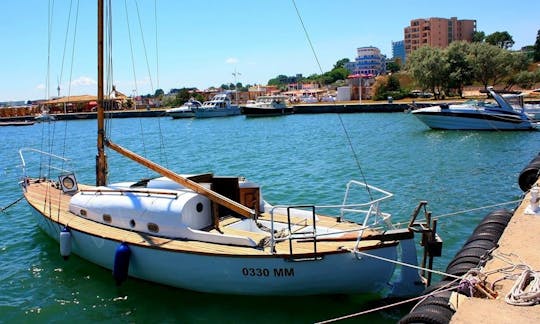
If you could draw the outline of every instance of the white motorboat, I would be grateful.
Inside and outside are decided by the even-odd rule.
[[[188,100],[190,101],[185,102],[182,106],[178,107],[174,107],[167,110],[166,109],[166,113],[174,119],[186,118],[190,118],[195,117],[195,114],[194,109],[202,106],[202,103],[196,100],[192,99]]]
[[[515,109],[503,96],[494,91],[492,87],[486,88],[496,102],[494,103],[488,103],[480,101],[471,100],[460,104],[445,104],[412,110],[412,114],[429,127],[433,129],[464,130],[533,130],[537,128],[537,124],[525,112],[523,108],[519,109]]]
[[[37,114],[34,118],[36,122],[49,122],[57,120],[55,116],[50,114],[48,110],[42,110],[41,113]]]
[[[416,209],[408,227],[393,228],[390,215],[381,211],[380,204],[393,195],[385,191],[356,181],[349,181],[342,204],[331,206],[274,206],[265,201],[259,185],[239,177],[219,177],[212,174],[180,175],[132,152],[112,142],[106,130],[103,87],[103,55],[98,55],[98,81],[96,185],[85,185],[78,182],[66,158],[33,149],[20,149],[23,176],[20,182],[24,196],[42,230],[59,242],[61,255],[66,259],[72,253],[112,271],[117,283],[124,281],[128,276],[175,287],[213,293],[252,295],[289,295],[385,293],[402,296],[418,294],[424,287],[424,281],[416,266],[415,234],[422,232],[422,241],[430,258],[440,254],[441,243],[429,221],[417,222],[416,218],[423,203],[427,220],[424,202]],[[108,167],[106,147],[162,176],[157,178],[107,184]],[[351,202],[350,193],[354,188],[365,189],[369,201],[362,203]],[[98,0],[98,31],[110,30],[103,27],[103,0]],[[103,33],[98,32],[98,52],[103,51]],[[333,210],[338,211],[336,216],[326,216]],[[49,168],[42,168],[40,163],[50,163]],[[353,215],[357,221],[348,220]]]
[[[249,103],[242,107],[241,108],[242,114],[243,114],[249,117],[268,116],[277,116],[282,115],[289,114],[293,113],[293,107],[287,105],[288,96],[276,95],[270,95],[268,96],[262,96],[258,97],[254,103]]]
[[[230,98],[228,94],[224,93],[216,94],[211,100],[203,102],[202,106],[193,109],[195,114],[196,119],[197,118],[224,117],[229,116],[240,115],[240,109],[238,105],[233,105]]]

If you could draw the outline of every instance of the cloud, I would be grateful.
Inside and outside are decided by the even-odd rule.
[[[36,89],[40,90],[44,90],[46,88],[44,84],[38,84],[36,87]]]
[[[94,85],[98,83],[90,77],[82,76],[78,78],[72,81],[71,80],[71,85],[74,86],[83,86]]]
[[[236,58],[232,57],[231,58],[227,58],[225,62],[228,64],[236,64],[240,61]]]

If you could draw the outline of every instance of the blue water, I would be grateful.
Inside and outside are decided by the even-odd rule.
[[[262,185],[265,199],[274,204],[341,204],[347,181],[354,178],[395,193],[394,199],[382,206],[384,211],[392,213],[394,222],[406,221],[420,200],[427,200],[434,216],[517,200],[521,194],[517,182],[518,174],[540,150],[540,132],[431,131],[409,114],[389,114],[346,114],[294,115],[270,118],[235,117],[197,120],[172,120],[168,118],[120,119],[111,122],[111,136],[115,142],[167,166],[178,173],[214,172],[219,175],[241,175]],[[176,322],[189,323],[212,322],[236,323],[315,322],[372,308],[371,296],[329,296],[276,298],[211,295],[171,288],[131,279],[119,287],[115,286],[110,272],[74,256],[65,262],[59,255],[57,243],[45,235],[32,220],[28,206],[22,201],[0,214],[0,322],[65,322],[75,320],[82,322]],[[95,120],[85,120],[0,128],[3,147],[0,207],[5,207],[22,196],[17,183],[20,175],[18,149],[22,147],[50,149],[73,159],[79,182],[94,184]],[[438,227],[444,242],[444,257],[436,259],[434,267],[442,271],[479,221],[491,208],[441,218]],[[154,174],[109,151],[110,181],[136,180]],[[362,321],[395,323],[408,309],[399,308],[360,317]]]

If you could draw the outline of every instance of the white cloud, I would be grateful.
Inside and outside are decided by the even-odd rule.
[[[98,83],[90,77],[82,76],[78,78],[72,81],[71,80],[71,85],[74,86],[83,86],[94,85]]]
[[[43,84],[38,84],[36,87],[36,89],[40,90],[44,90],[45,89],[45,85]]]
[[[231,58],[227,58],[225,62],[228,64],[236,64],[240,61],[236,58],[232,57]]]

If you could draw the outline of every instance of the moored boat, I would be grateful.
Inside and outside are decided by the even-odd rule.
[[[287,105],[287,96],[273,95],[263,96],[258,97],[254,103],[249,103],[242,107],[241,108],[242,114],[243,114],[249,117],[272,116],[277,116],[289,114],[293,113],[293,107]]]
[[[79,184],[67,158],[33,149],[20,149],[23,176],[20,182],[24,195],[40,227],[60,244],[60,254],[66,258],[72,253],[112,271],[118,284],[129,276],[166,285],[205,292],[250,295],[290,295],[382,293],[389,289],[393,295],[413,295],[422,290],[424,281],[416,268],[415,232],[423,232],[423,245],[429,246],[430,256],[436,256],[441,244],[427,239],[437,237],[429,223],[416,223],[417,209],[407,228],[395,228],[390,221],[391,215],[381,211],[380,203],[392,197],[391,193],[357,181],[348,182],[342,205],[320,206],[311,204],[298,206],[272,205],[264,200],[260,185],[238,176],[217,176],[210,174],[181,175],[113,143],[106,130],[104,120],[104,105],[108,102],[103,93],[103,55],[98,55],[98,83],[96,185]],[[161,176],[150,179],[109,184],[106,148],[148,168]],[[98,53],[103,52],[103,0],[98,0]],[[351,202],[351,192],[359,188],[369,193],[368,202]],[[403,263],[395,280],[389,287],[399,259]],[[51,163],[47,169],[34,161]],[[338,215],[330,216],[332,209]],[[49,174],[41,173],[45,168]]]
[[[429,127],[433,129],[462,130],[535,130],[538,126],[523,109],[517,110],[502,96],[494,91],[492,87],[487,87],[488,91],[494,99],[496,103],[489,103],[471,100],[461,104],[444,104],[413,110],[412,114]]]
[[[230,98],[228,94],[224,93],[220,93],[215,95],[211,100],[203,102],[202,106],[193,109],[196,118],[222,117],[240,115],[240,109],[238,105],[233,105]]]
[[[167,110],[166,111],[167,115],[171,116],[174,119],[186,118],[190,118],[195,117],[195,114],[194,109],[203,106],[201,105],[203,104],[196,100],[192,99],[189,100],[181,106],[179,107],[174,107]]]
[[[35,121],[23,120],[25,121],[10,121],[0,122],[0,126],[30,126],[35,124]]]

